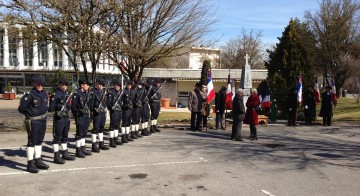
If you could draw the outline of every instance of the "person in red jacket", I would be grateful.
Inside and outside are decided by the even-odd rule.
[[[251,93],[246,103],[246,108],[247,106],[245,117],[243,122],[245,123],[243,124],[249,124],[250,126],[250,135],[249,139],[252,140],[256,140],[258,139],[257,134],[256,125],[258,125],[258,115],[256,111],[256,109],[259,105],[260,104],[260,100],[257,94],[257,90],[255,89],[251,89]]]

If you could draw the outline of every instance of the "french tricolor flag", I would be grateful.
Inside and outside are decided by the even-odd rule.
[[[270,108],[271,104],[270,99],[270,90],[269,90],[264,94],[262,94],[260,95],[261,105],[262,108]]]
[[[225,103],[225,107],[229,109],[232,109],[232,104],[233,94],[231,88],[230,74],[229,72],[228,79],[228,84],[226,92]]]
[[[210,68],[208,71],[207,87],[207,102],[210,103],[215,97],[215,92],[212,79],[211,74]]]
[[[301,106],[302,102],[302,77],[300,74],[299,78],[299,82],[297,88],[297,99]]]

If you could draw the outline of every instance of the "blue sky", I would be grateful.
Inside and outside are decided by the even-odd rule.
[[[241,34],[242,28],[249,32],[252,28],[256,32],[261,30],[263,35],[261,39],[265,43],[273,44],[278,42],[277,37],[281,37],[282,33],[289,22],[290,18],[298,18],[302,21],[306,10],[313,12],[318,10],[319,5],[317,0],[213,0],[213,2],[216,6],[215,9],[219,18],[219,21],[215,27],[215,32],[212,34],[216,37],[222,37],[219,44],[221,45],[227,42],[229,38],[234,38]]]

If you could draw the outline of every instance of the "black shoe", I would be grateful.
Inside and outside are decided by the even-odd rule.
[[[68,153],[68,152],[67,148],[66,150],[62,151],[62,158],[65,160],[75,160],[76,158]]]
[[[138,139],[138,138],[135,133],[135,131],[132,131],[131,133],[131,137],[130,135],[131,139]]]
[[[144,129],[141,131],[141,135],[144,136],[149,136],[149,134],[148,134],[146,129]]]
[[[40,170],[36,167],[35,162],[34,160],[29,160],[27,163],[27,171],[31,173],[38,173],[39,171]]]
[[[81,146],[81,149],[84,155],[85,154],[87,156],[93,155],[92,154],[92,152],[88,150],[86,150],[86,146]]]
[[[92,145],[92,152],[99,153],[100,151],[99,146],[98,148],[98,143],[97,142],[93,142]]]
[[[141,135],[141,131],[135,131],[135,135],[139,138],[140,138],[144,137]]]
[[[99,144],[99,149],[104,150],[109,150],[110,148],[104,144],[104,141],[101,141]]]
[[[35,158],[35,166],[39,169],[47,170],[49,167],[49,165],[45,164],[42,160],[41,158],[37,158],[36,160]]]
[[[64,164],[65,162],[65,160],[60,157],[60,153],[59,152],[55,152],[54,155],[54,163],[59,164]]]
[[[154,130],[154,125],[151,125],[150,128],[150,132],[152,133],[156,133],[155,128]]]
[[[234,141],[245,141],[241,138],[239,138]]]
[[[115,138],[110,138],[110,147],[115,148],[117,147],[117,142],[116,144]]]
[[[119,145],[123,145],[123,143],[120,138],[122,136],[116,136],[118,137],[114,138],[116,144]]]
[[[150,136],[152,134],[149,130],[148,131],[146,127],[145,129],[144,129],[146,133]]]
[[[76,148],[76,152],[75,156],[79,158],[85,158],[86,156],[83,151],[80,147],[78,147]]]
[[[128,142],[134,141],[130,136],[130,134],[126,134],[125,136],[127,140],[128,141],[130,141]]]
[[[124,134],[120,137],[122,137],[122,143],[128,143],[129,141],[127,139],[126,134]]]
[[[161,132],[161,130],[157,128],[157,125],[154,125],[154,130],[157,132]]]

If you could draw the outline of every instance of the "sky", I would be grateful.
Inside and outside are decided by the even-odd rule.
[[[240,35],[243,28],[248,32],[253,29],[255,32],[262,31],[262,35],[261,39],[264,44],[270,44],[272,45],[278,42],[277,37],[281,37],[285,27],[287,26],[291,18],[297,18],[301,21],[303,20],[305,11],[309,10],[313,13],[318,10],[319,5],[317,0],[214,0],[215,8],[214,8],[217,13],[219,20],[215,27],[213,34],[214,37],[220,38],[219,45],[223,45],[231,38],[235,38]]]

